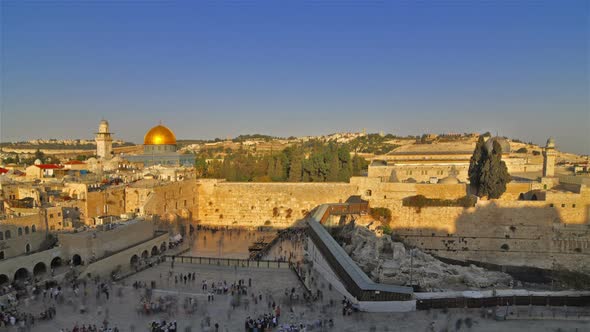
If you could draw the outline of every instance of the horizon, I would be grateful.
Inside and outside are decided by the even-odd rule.
[[[181,139],[211,139],[258,133],[282,137],[320,136],[338,132],[382,132],[401,136],[451,132],[487,132],[543,146],[549,136],[555,137],[559,151],[590,155],[590,4],[585,1],[571,1],[566,4],[547,1],[481,3],[341,2],[248,1],[191,3],[180,1],[52,3],[5,1],[1,3],[1,84],[0,142],[9,142],[36,139],[75,139],[93,136],[102,117],[109,121],[115,139],[142,143],[145,132],[161,121]]]

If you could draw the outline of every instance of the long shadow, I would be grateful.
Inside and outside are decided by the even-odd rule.
[[[416,220],[412,223],[412,227],[401,228],[394,225],[394,240],[400,240],[408,245],[420,248],[445,262],[460,265],[468,265],[473,264],[488,269],[502,271],[510,274],[517,279],[528,282],[547,283],[553,280],[579,288],[588,288],[590,284],[590,224],[566,225],[562,223],[558,210],[548,205],[543,206],[507,207],[491,202],[488,204],[466,209],[450,224],[441,221],[441,228],[429,227],[419,227],[422,219],[432,220],[440,210],[436,208],[423,207],[414,211]],[[455,229],[451,234],[445,231],[445,225]]]

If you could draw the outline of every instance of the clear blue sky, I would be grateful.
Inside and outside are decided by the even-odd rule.
[[[544,144],[547,136],[555,135],[559,149],[590,154],[590,1],[346,1],[137,1],[0,1],[1,5],[1,141],[37,138],[91,138],[101,118],[109,120],[117,138],[140,142],[145,131],[162,120],[180,139],[226,137],[246,133],[262,133],[284,136],[315,135],[343,131],[385,132],[404,135],[428,132],[490,132]]]

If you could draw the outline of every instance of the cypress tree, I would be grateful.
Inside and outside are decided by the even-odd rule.
[[[490,154],[486,156],[481,167],[478,185],[478,196],[482,197],[486,196],[491,199],[498,199],[506,190],[506,184],[511,180],[505,162],[501,160],[502,154],[502,149],[500,144],[496,140],[493,143],[493,148]]]
[[[485,143],[483,135],[480,135],[475,147],[473,154],[471,157],[470,162],[468,173],[468,177],[473,188],[476,189],[476,192],[479,196],[478,189],[480,184],[480,180],[483,163],[487,156],[487,152],[485,148]]]

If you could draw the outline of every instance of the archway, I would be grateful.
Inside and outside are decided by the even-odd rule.
[[[72,262],[74,266],[78,266],[82,264],[82,260],[80,255],[76,254],[72,257]]]
[[[525,196],[524,193],[520,193],[519,198],[517,199],[521,200],[525,200]]]
[[[158,250],[157,246],[153,246],[151,250],[151,256],[155,256],[158,255]]]
[[[133,255],[130,260],[130,264],[133,268],[134,267],[137,265],[138,265],[139,261],[139,257],[137,255]]]
[[[141,255],[142,259],[144,259],[148,258],[149,254],[147,250],[144,250]]]
[[[15,281],[19,281],[23,280],[28,279],[30,274],[28,270],[25,268],[20,268],[15,272],[14,279]]]
[[[163,242],[160,247],[160,252],[162,253],[166,251],[167,247],[166,242]]]
[[[533,194],[531,200],[533,201],[537,201],[538,199],[536,194]]]
[[[53,258],[50,264],[51,269],[52,268],[56,268],[61,266],[62,264],[62,259],[60,257],[57,257]]]
[[[33,273],[34,276],[39,276],[45,274],[47,271],[46,265],[42,262],[39,262],[34,266]]]
[[[8,283],[9,283],[9,279],[7,275],[3,274],[0,274],[0,286],[4,285]]]

